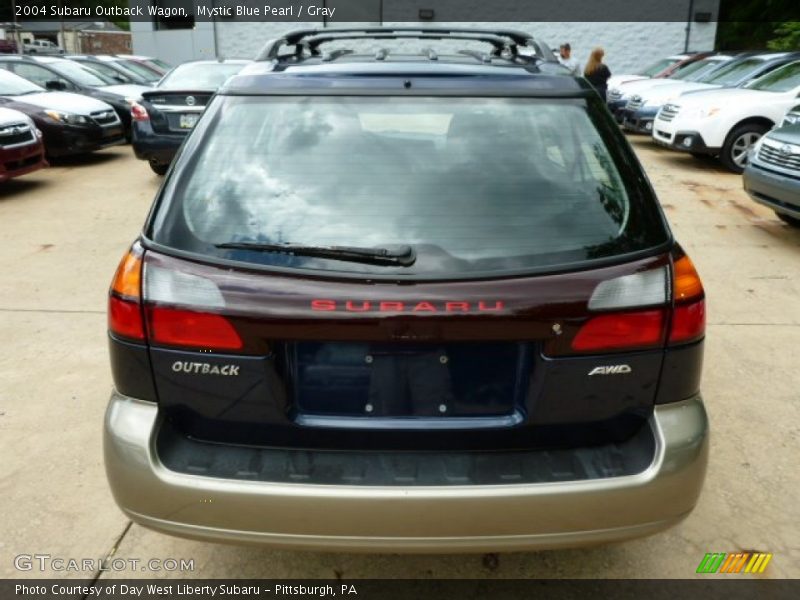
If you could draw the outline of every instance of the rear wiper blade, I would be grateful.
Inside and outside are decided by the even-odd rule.
[[[407,245],[400,245],[377,248],[342,246],[317,246],[287,243],[228,242],[214,245],[221,249],[232,249],[282,253],[297,256],[304,256],[330,259],[376,265],[409,267],[416,262],[416,255],[412,247]]]

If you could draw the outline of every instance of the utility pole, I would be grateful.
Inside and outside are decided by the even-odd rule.
[[[13,34],[17,48],[17,54],[23,54],[23,48],[19,31],[19,26],[17,22],[16,0],[12,0],[12,4],[13,26],[14,32]]]
[[[67,51],[66,47],[66,43],[64,23],[64,18],[62,10],[61,12],[62,5],[62,1],[58,0],[58,5],[60,17],[60,35],[61,37],[59,45],[65,52]]]

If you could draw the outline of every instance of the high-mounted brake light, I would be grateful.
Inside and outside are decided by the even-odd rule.
[[[109,331],[116,336],[136,340],[143,340],[145,336],[144,326],[141,311],[141,293],[142,247],[135,243],[121,260],[113,279],[109,293],[108,320]]]
[[[135,102],[131,104],[131,116],[132,120],[137,121],[145,121],[149,120],[149,115],[145,107],[138,103]]]

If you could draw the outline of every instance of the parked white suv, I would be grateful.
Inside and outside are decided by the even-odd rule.
[[[52,42],[48,40],[35,39],[31,41],[23,43],[23,49],[26,54],[40,54],[59,55],[64,54],[64,50]]]
[[[717,156],[725,167],[734,172],[741,173],[747,162],[748,150],[767,131],[780,122],[788,109],[795,105],[800,94],[800,61],[795,61],[771,72],[750,83],[745,88],[735,89],[727,88],[693,92],[683,95],[675,102],[664,105],[657,114],[652,135],[656,143],[695,155],[708,155]]]

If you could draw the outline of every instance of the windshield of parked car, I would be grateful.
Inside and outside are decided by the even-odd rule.
[[[674,64],[677,60],[666,58],[668,59],[663,59],[651,64],[636,74],[648,77],[652,77],[658,74]]]
[[[154,70],[133,60],[119,59],[116,63],[125,69],[134,73],[143,80],[147,82],[154,82],[161,79],[161,75]]]
[[[756,90],[774,92],[786,92],[794,89],[800,87],[800,61],[798,61],[784,66],[763,76],[749,84],[748,88]]]
[[[0,69],[0,96],[13,96],[36,93],[43,92],[47,90],[13,73]]]
[[[725,65],[729,61],[726,59],[705,59],[691,64],[696,68],[691,69],[688,73],[682,72],[680,77],[678,78],[684,81],[694,82],[703,81],[714,74],[718,70]]]
[[[107,77],[96,71],[91,70],[77,63],[67,60],[59,60],[47,64],[48,66],[62,75],[70,79],[83,86],[96,87],[120,83],[119,82]]]
[[[707,68],[712,61],[707,59],[705,60],[701,60],[686,64],[678,68],[671,74],[670,79],[687,80],[694,74],[702,69]]]
[[[230,97],[216,100],[190,140],[203,139],[197,146],[186,145],[150,230],[154,240],[164,245],[221,258],[276,266],[339,271],[458,277],[473,272],[496,272],[547,267],[646,249],[667,239],[654,201],[643,202],[642,174],[621,176],[636,161],[632,156],[620,157],[622,142],[612,123],[598,117],[603,136],[591,116],[602,112],[598,105],[589,111],[585,100],[410,98],[286,98]],[[387,267],[238,249],[219,249],[217,245],[232,243],[369,247],[411,246],[418,257],[413,267]]]
[[[756,69],[764,64],[765,62],[754,58],[734,62],[723,67],[716,71],[708,78],[703,81],[706,83],[722,86],[734,85]]]
[[[226,80],[244,68],[245,64],[241,63],[188,63],[177,67],[167,74],[161,82],[158,88],[175,89],[184,89],[215,90],[221,86]]]
[[[169,64],[169,63],[158,58],[147,58],[143,60],[148,63],[152,63],[156,66],[165,71],[169,71],[173,65]]]
[[[93,72],[96,72],[100,77],[104,76],[112,80],[116,83],[130,83],[134,82],[134,78],[127,73],[118,71],[109,65],[100,62],[92,61],[76,61],[82,66],[89,69]]]

